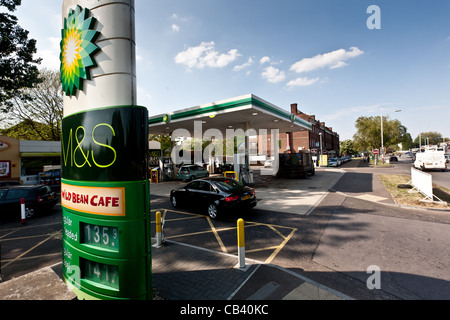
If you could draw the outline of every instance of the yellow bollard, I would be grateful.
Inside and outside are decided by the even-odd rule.
[[[157,241],[156,246],[158,247],[162,245],[162,225],[161,212],[157,211],[159,212],[156,212],[156,237]]]
[[[245,269],[245,236],[244,225],[244,221],[243,219],[239,219],[237,223],[238,246],[238,252],[239,268],[243,269],[244,267]]]

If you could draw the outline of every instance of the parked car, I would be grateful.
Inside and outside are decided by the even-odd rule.
[[[51,190],[49,186],[43,185],[22,186],[18,186],[13,186],[0,187],[0,210],[1,216],[6,215],[10,216],[15,215],[19,218],[21,217],[21,199],[25,198],[26,218],[31,218],[36,213],[41,213],[52,209],[57,202],[57,198],[56,193]]]
[[[331,166],[338,167],[339,165],[338,159],[336,158],[331,158],[328,160],[328,164],[331,168]]]
[[[264,167],[267,168],[272,168],[273,166],[273,160],[266,160],[264,164]]]
[[[195,180],[180,188],[172,190],[170,194],[170,200],[173,207],[189,206],[207,210],[208,215],[214,220],[223,213],[238,209],[250,209],[256,206],[257,202],[255,191],[251,187],[245,186],[241,183],[235,180],[222,177],[210,177],[203,179]]]
[[[207,170],[200,166],[196,165],[185,165],[181,167],[180,168],[177,174],[177,179],[182,180],[194,180],[200,178],[207,177],[209,176],[209,172]]]
[[[398,158],[396,156],[392,156],[389,158],[389,162],[398,162]]]

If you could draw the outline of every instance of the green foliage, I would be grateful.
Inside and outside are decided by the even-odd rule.
[[[421,144],[422,145],[426,145],[427,143],[431,145],[436,145],[442,142],[443,142],[443,137],[440,133],[436,132],[421,132],[419,136],[418,135],[414,141],[415,146],[418,147],[419,147],[419,137],[422,139]],[[445,139],[448,140],[448,139],[449,138]]]
[[[39,84],[31,88],[19,90],[22,94],[9,100],[10,104],[9,111],[6,117],[0,118],[3,127],[9,128],[3,130],[4,134],[13,137],[24,140],[32,140],[59,141],[61,137],[61,125],[63,114],[63,100],[61,87],[59,79],[60,75],[58,71],[53,71],[45,69],[40,71],[39,80]]]
[[[381,148],[381,116],[375,117],[359,117],[356,121],[357,132],[354,136],[355,147],[359,150],[372,150]],[[397,149],[396,145],[408,139],[407,132],[407,128],[402,125],[399,120],[391,120],[387,117],[383,117],[383,144],[385,148],[390,147]]]
[[[42,59],[34,59],[33,56],[36,52],[36,40],[32,39],[28,39],[29,32],[21,28],[17,23],[17,18],[9,13],[0,12],[0,110],[6,112],[11,108],[10,99],[20,96],[22,100],[28,98],[20,88],[32,88],[39,81],[38,77],[39,73],[37,66]],[[21,0],[0,0],[0,6],[5,8],[10,11],[14,11],[21,3]]]
[[[42,141],[52,141],[51,133],[51,129],[47,125],[36,122],[29,120],[24,120],[24,121],[7,129],[0,130],[0,134],[13,138],[21,140]]]
[[[349,140],[341,141],[340,144],[340,153],[342,154],[353,155],[358,153],[358,151],[355,147],[354,143],[352,140],[348,139]]]

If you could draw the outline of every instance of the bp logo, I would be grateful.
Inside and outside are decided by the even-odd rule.
[[[165,114],[163,118],[163,122],[165,123],[169,123],[171,120],[171,119],[170,115],[166,114]]]
[[[97,66],[93,56],[101,49],[94,43],[101,33],[93,29],[97,20],[93,17],[88,9],[77,6],[74,10],[70,10],[67,18],[64,18],[64,29],[62,29],[62,40],[60,44],[61,50],[60,58],[61,64],[60,68],[62,87],[66,95],[73,96],[77,93],[77,90],[83,90],[83,80],[90,80],[89,68]]]

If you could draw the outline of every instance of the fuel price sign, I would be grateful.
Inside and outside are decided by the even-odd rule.
[[[131,106],[78,113],[63,119],[64,130],[62,140],[64,153],[62,160],[61,203],[63,210],[63,271],[66,281],[80,299],[147,299],[152,296],[151,279],[151,244],[149,190],[149,180],[146,163],[147,130],[140,132],[134,132],[136,128],[146,128],[147,110],[141,107]],[[117,139],[113,132],[120,132],[128,137],[134,136],[131,148],[143,152],[139,153],[126,151],[131,147],[126,144],[124,139]],[[107,163],[114,158],[113,166],[102,168],[88,165],[94,158],[97,164]],[[90,142],[95,145],[89,144],[86,138],[82,139],[84,132],[95,132]],[[103,131],[99,131],[98,123],[110,123]],[[128,126],[123,119],[133,119],[134,125]],[[76,134],[76,128],[85,128]],[[87,164],[82,166],[83,160]],[[94,176],[98,177],[93,181]]]
[[[95,247],[96,246],[113,251],[119,251],[119,232],[117,227],[108,227],[82,223],[82,243]]]
[[[136,105],[136,71],[134,18],[135,12],[135,0],[63,0],[63,28],[61,32],[61,81],[64,94],[64,117],[62,122],[61,183],[61,203],[63,215],[63,278],[80,299],[152,299],[151,270],[150,193],[148,167],[148,112],[146,108]]]

